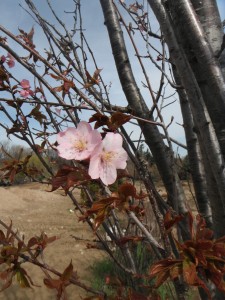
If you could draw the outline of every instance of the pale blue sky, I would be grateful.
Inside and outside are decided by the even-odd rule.
[[[111,51],[106,28],[103,24],[104,22],[99,0],[81,0],[82,5],[84,28],[86,29],[85,34],[96,57],[99,67],[103,68],[102,74],[106,82],[112,82],[111,95],[115,104],[125,104],[123,92],[120,87],[114,63],[111,55]],[[35,23],[33,19],[19,6],[19,2],[26,7],[24,0],[0,0],[1,13],[1,24],[14,33],[18,35],[18,27],[28,31]],[[179,112],[179,106],[178,101],[165,112],[165,121],[169,122],[172,115],[175,117],[174,125],[172,125],[170,129],[172,136],[180,140],[184,140],[182,127],[176,124],[175,122],[182,123],[182,119]],[[72,22],[72,15],[64,14],[63,10],[70,11],[73,9],[73,1],[66,0],[54,0],[52,2],[56,12],[69,27]],[[48,45],[38,25],[35,25],[35,33],[34,40],[38,51],[42,51]],[[34,3],[40,11],[42,16],[51,21],[56,23],[50,14],[45,0],[34,0]],[[149,76],[153,86],[154,86],[157,91],[158,81],[158,76],[156,71],[151,71],[151,67],[149,70]],[[221,20],[225,20],[225,0],[217,0],[221,16]],[[142,78],[140,68],[134,64],[134,70],[136,75],[138,75],[140,71],[139,85],[141,88],[141,82]],[[15,69],[15,72],[22,77],[21,69]],[[130,55],[135,59],[133,50],[131,49]],[[126,3],[133,3],[135,0],[127,0]],[[0,49],[0,55],[4,53]],[[145,97],[148,97],[146,93],[144,93]],[[22,79],[27,77],[25,74]],[[1,137],[3,135],[0,130]]]

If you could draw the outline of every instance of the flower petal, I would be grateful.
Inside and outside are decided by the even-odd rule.
[[[103,145],[105,150],[108,151],[112,151],[110,150],[116,151],[117,149],[121,149],[123,140],[122,139],[121,135],[117,133],[113,133],[109,132],[110,133],[107,133],[103,141]]]
[[[100,178],[105,185],[109,185],[114,183],[116,181],[117,175],[116,166],[115,168],[114,164],[108,162],[104,162],[102,168],[100,170]]]
[[[100,168],[101,160],[99,155],[96,155],[91,157],[89,166],[89,170],[88,172],[92,179],[98,179],[100,176]]]
[[[24,79],[20,82],[20,86],[21,85],[23,89],[29,89],[30,88],[30,84],[28,80]]]

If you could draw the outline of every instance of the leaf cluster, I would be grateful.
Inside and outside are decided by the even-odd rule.
[[[205,221],[202,217],[198,215],[195,223],[191,213],[188,214],[189,229],[191,234],[191,239],[181,243],[174,238],[173,238],[177,246],[179,253],[179,259],[168,258],[168,259],[161,260],[153,265],[150,270],[150,278],[156,278],[155,286],[158,287],[164,283],[168,279],[174,280],[182,276],[184,281],[191,286],[197,286],[203,288],[208,295],[209,299],[212,299],[206,283],[210,281],[220,290],[225,293],[225,283],[224,279],[225,271],[225,237],[217,239],[213,239],[213,231],[207,228]],[[169,214],[167,214],[166,219],[167,230],[174,224],[178,222],[181,218],[180,216],[170,220]]]

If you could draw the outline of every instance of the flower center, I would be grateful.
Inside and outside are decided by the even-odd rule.
[[[83,140],[79,140],[75,142],[74,146],[76,150],[80,152],[84,151],[87,147],[87,141]]]
[[[110,152],[103,151],[102,155],[101,156],[102,161],[110,163],[111,162],[113,157],[114,157],[114,153],[110,151]]]

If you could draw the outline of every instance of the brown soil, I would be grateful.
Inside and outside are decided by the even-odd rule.
[[[103,251],[95,249],[87,249],[86,245],[86,241],[75,240],[71,235],[82,238],[93,240],[95,237],[87,225],[78,221],[79,212],[70,212],[74,207],[69,197],[66,197],[62,191],[48,192],[49,188],[45,186],[34,183],[24,185],[11,187],[0,187],[0,218],[8,224],[13,220],[13,228],[18,231],[21,237],[24,233],[26,242],[31,237],[35,235],[40,235],[41,232],[45,232],[49,236],[56,236],[60,238],[48,246],[44,252],[44,261],[50,266],[59,271],[63,271],[72,259],[73,265],[81,281],[90,286],[91,271],[91,267],[96,260],[99,260],[105,256]],[[14,281],[11,287],[0,294],[0,300],[29,300],[27,299],[42,300],[55,299],[56,292],[45,287],[43,283],[44,274],[38,267],[25,263],[24,266],[33,280],[35,284],[40,285],[40,288],[36,287],[32,289],[23,289]],[[69,299],[81,299],[88,294],[79,287],[71,286],[68,290]]]
[[[48,246],[44,252],[44,259],[45,263],[57,270],[62,272],[68,265],[72,259],[74,270],[76,270],[81,281],[87,285],[91,286],[90,280],[94,277],[90,270],[93,263],[105,257],[104,251],[95,249],[87,249],[86,245],[88,240],[92,241],[96,238],[86,223],[78,222],[79,213],[77,211],[73,212],[74,207],[69,197],[67,197],[63,191],[48,192],[51,187],[34,183],[10,187],[0,187],[0,218],[8,224],[12,219],[14,230],[18,230],[20,235],[25,235],[25,241],[35,235],[40,235],[41,232],[45,232],[49,236],[56,236],[60,238]],[[31,289],[21,289],[15,280],[10,288],[0,294],[0,300],[45,300],[56,299],[56,292],[44,286],[43,279],[47,276],[37,267],[25,262],[24,266],[36,285],[42,286]],[[68,287],[68,300],[78,300],[88,296],[87,292],[80,288],[75,286]],[[187,183],[184,183],[184,188],[189,200],[190,209],[194,210],[194,204]],[[162,196],[166,197],[164,189],[160,185],[158,189]],[[71,236],[82,238],[86,240],[77,240]],[[79,198],[79,190],[75,195]]]

